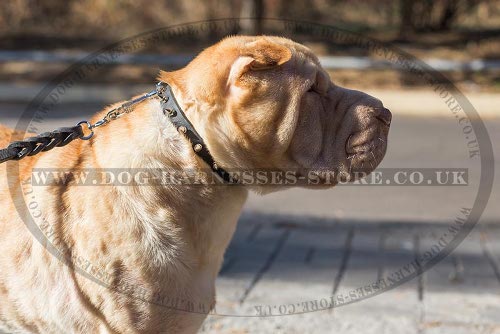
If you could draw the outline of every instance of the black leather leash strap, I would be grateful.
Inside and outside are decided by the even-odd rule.
[[[156,90],[164,113],[180,133],[181,133],[189,140],[196,155],[200,157],[212,170],[216,174],[225,181],[229,183],[239,183],[236,179],[231,177],[229,173],[219,166],[217,165],[202,138],[197,132],[182,110],[182,109],[176,100],[170,86],[167,83],[159,82]]]
[[[47,151],[55,147],[61,147],[66,145],[76,139],[84,138],[83,128],[79,123],[77,126],[60,128],[51,132],[42,133],[42,134],[19,141],[12,142],[6,149],[0,149],[0,163],[1,163],[11,160],[19,160],[27,156],[31,156],[43,151]]]

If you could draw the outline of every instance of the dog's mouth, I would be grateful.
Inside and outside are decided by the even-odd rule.
[[[316,183],[313,183],[315,188],[321,189],[330,187],[340,183],[349,183],[364,177],[371,173],[381,162],[385,155],[387,144],[387,130],[385,132],[356,145],[350,145],[349,139],[346,142],[346,149],[343,157],[341,157],[339,163],[330,168],[324,167],[319,167],[297,172],[296,175],[299,179],[303,176],[308,176],[313,178]],[[309,182],[308,186],[312,185]]]
[[[382,135],[379,135],[359,145],[350,145],[351,135],[346,143],[346,157],[349,167],[349,174],[352,174],[357,171],[370,172],[376,168],[383,159],[387,147],[386,142],[386,137]]]
[[[390,111],[385,108],[377,108],[375,115],[372,119],[376,123],[371,123],[371,126],[359,132],[350,134],[346,140],[345,149],[346,158],[350,177],[357,171],[369,173],[375,169],[380,163],[385,155],[387,147],[387,137],[392,118]]]
[[[366,176],[376,169],[383,159],[387,149],[387,139],[391,120],[390,112],[381,119],[374,116],[364,129],[358,129],[345,137],[336,139],[344,143],[344,149],[338,144],[336,152],[331,161],[319,159],[312,168],[299,171],[296,174],[299,179],[305,175],[313,176],[315,183],[315,187],[320,188],[333,186],[339,183],[347,183],[355,181]]]

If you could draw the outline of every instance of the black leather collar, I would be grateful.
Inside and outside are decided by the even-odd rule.
[[[203,160],[210,166],[211,170],[227,183],[237,183],[236,179],[232,178],[230,174],[222,168],[216,164],[201,136],[197,132],[182,110],[175,98],[171,88],[167,83],[159,82],[156,87],[156,91],[161,103],[164,115],[169,119],[179,132],[183,134],[191,143],[194,153]]]

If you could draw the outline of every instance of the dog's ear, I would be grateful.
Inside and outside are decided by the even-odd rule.
[[[292,54],[289,48],[280,44],[271,41],[265,38],[262,38],[255,41],[247,43],[241,51],[241,57],[250,57],[251,61],[247,65],[249,70],[263,70],[284,64],[291,58]]]
[[[292,53],[289,48],[264,38],[262,38],[255,41],[247,43],[240,49],[239,56],[233,64],[232,64],[228,82],[234,84],[243,74],[253,71],[259,71],[276,67],[285,63],[291,59]]]

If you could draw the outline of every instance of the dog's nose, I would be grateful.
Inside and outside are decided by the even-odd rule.
[[[381,121],[388,126],[390,126],[392,118],[392,115],[390,111],[386,108],[381,108],[376,110],[376,118]]]

